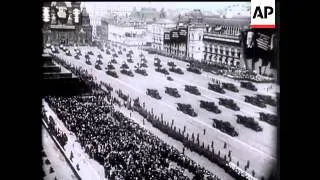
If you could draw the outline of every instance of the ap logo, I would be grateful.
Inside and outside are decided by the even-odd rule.
[[[253,28],[275,28],[275,0],[252,0],[251,3],[251,22],[250,27]]]

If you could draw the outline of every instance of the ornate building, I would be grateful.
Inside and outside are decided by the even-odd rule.
[[[172,28],[176,27],[176,22],[173,21],[168,19],[160,19],[153,24],[152,25],[152,40],[151,44],[152,48],[157,49],[155,50],[161,51],[165,48],[163,46],[164,44],[164,40],[163,42],[164,36],[164,30],[167,28]]]
[[[239,18],[233,18],[229,19],[219,18],[206,18],[205,21],[207,25],[203,38],[204,46],[204,51],[203,60],[211,62],[219,62],[231,65],[243,65],[243,61],[240,61],[241,56],[241,51],[240,32],[244,29],[249,26],[250,21],[250,17]]]
[[[81,45],[87,44],[91,44],[92,40],[92,25],[90,25],[90,19],[85,7],[80,12],[80,2],[45,2],[43,5],[43,26],[42,30],[43,34],[43,43],[46,44],[48,43],[53,44],[58,44],[62,43],[68,45],[78,44]]]

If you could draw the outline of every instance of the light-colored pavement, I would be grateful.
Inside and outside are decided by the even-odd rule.
[[[56,177],[57,179],[72,180],[77,180],[77,179],[64,157],[56,146],[56,145],[51,138],[47,131],[43,127],[42,130],[42,138],[43,150],[47,156],[43,158],[43,169],[46,175],[45,174],[44,180],[52,180]],[[50,163],[49,165],[44,164],[46,158],[47,159],[51,162]],[[50,167],[52,167],[54,171],[53,173],[50,173]]]

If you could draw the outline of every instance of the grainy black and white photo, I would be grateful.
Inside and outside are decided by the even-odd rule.
[[[151,2],[61,2],[44,2],[42,6],[42,39],[43,43],[42,62],[42,78],[44,95],[42,101],[42,138],[43,180],[217,180],[271,180],[278,166],[277,142],[280,117],[278,110],[280,96],[278,51],[279,35],[276,29],[250,29],[250,2]]]

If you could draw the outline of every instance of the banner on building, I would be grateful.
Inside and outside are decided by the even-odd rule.
[[[174,39],[178,39],[179,37],[178,31],[176,30],[172,31],[171,32],[171,38]]]
[[[275,48],[273,48],[273,47],[275,43],[274,41],[275,33],[276,32],[271,29],[254,29],[256,30],[251,30],[242,32],[242,41],[244,41],[244,46],[243,46],[245,54],[247,59],[254,59],[257,61],[261,58],[263,62],[263,66],[269,64],[269,62],[271,62],[271,66],[275,67]]]
[[[164,35],[164,41],[165,43],[169,43],[170,41],[170,32],[165,32]]]

